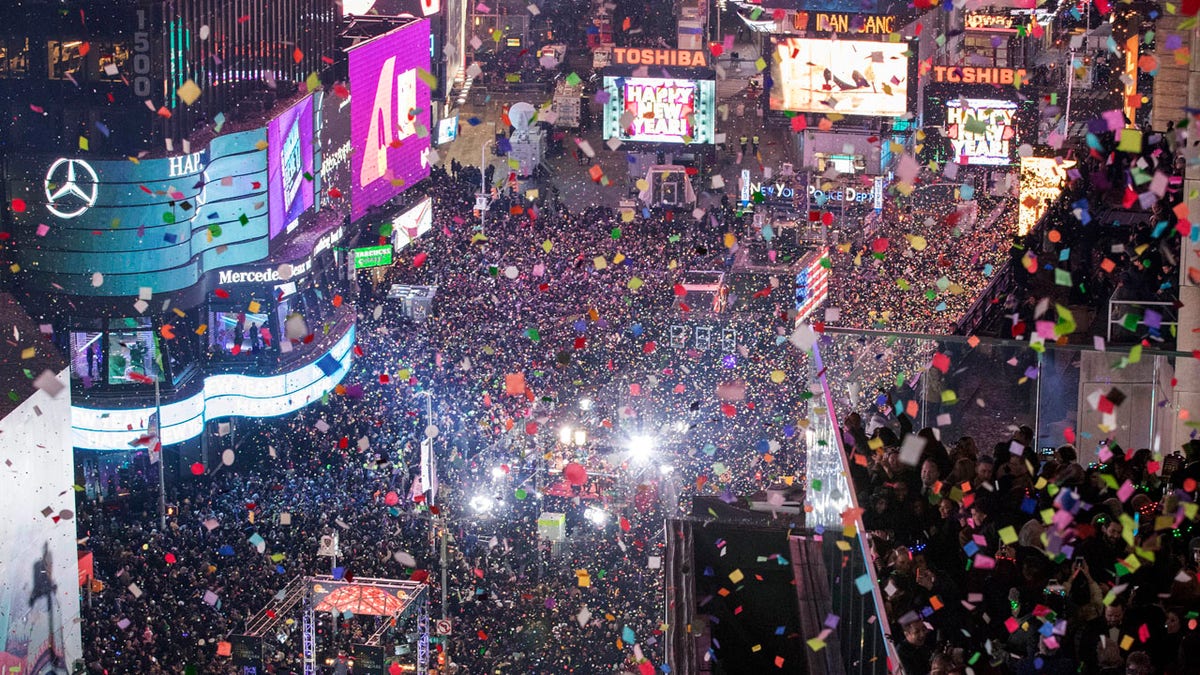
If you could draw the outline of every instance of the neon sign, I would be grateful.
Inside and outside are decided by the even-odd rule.
[[[947,102],[946,129],[958,164],[971,165],[1006,165],[1011,163],[1011,148],[1015,135],[1014,118],[1017,104],[1010,101],[983,99],[958,99]]]

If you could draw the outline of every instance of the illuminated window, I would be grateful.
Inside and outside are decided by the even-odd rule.
[[[107,336],[107,383],[115,385],[120,384],[153,382],[154,378],[164,380],[157,337],[149,318],[124,318],[110,320]]]
[[[1011,67],[1007,37],[984,35],[966,34],[963,40],[963,52],[968,64],[991,67]],[[978,63],[970,59],[971,54],[988,59],[989,63],[985,64]]]
[[[25,38],[8,37],[0,39],[0,77],[20,77],[28,74],[29,40]]]
[[[77,72],[82,68],[85,57],[81,52],[81,47],[84,43],[78,40],[68,41],[49,40],[47,44],[48,56],[48,78],[53,79],[66,79],[69,75],[74,78]]]
[[[834,154],[815,152],[814,156],[817,163],[817,171],[823,173],[831,167],[841,174],[851,174],[864,172],[866,168],[865,157],[861,155]]]

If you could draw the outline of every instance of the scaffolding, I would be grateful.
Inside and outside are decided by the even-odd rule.
[[[230,641],[242,647],[233,653],[235,666],[262,668],[262,640],[281,624],[293,618],[296,613],[302,613],[303,675],[318,675],[316,628],[318,611],[335,613],[374,614],[382,619],[378,627],[365,643],[365,647],[381,647],[386,632],[415,610],[417,629],[417,654],[414,666],[416,675],[428,675],[430,658],[430,596],[427,584],[419,582],[372,578],[339,579],[326,575],[295,577],[261,610],[249,619],[243,634],[230,636]]]

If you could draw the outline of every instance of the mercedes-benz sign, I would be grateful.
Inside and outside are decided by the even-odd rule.
[[[48,210],[56,216],[66,219],[77,217],[85,212],[96,203],[99,182],[97,173],[88,163],[82,160],[60,158],[51,165],[44,180],[44,186]]]

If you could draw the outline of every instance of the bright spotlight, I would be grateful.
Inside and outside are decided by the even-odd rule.
[[[586,445],[587,441],[587,432],[582,429],[578,429],[574,431],[573,436],[574,444],[577,446],[582,446]]]
[[[650,436],[641,435],[633,437],[630,441],[628,448],[631,460],[638,463],[647,461],[654,450],[655,444],[653,439]]]
[[[665,476],[670,474],[674,472],[674,467],[668,464],[662,464],[659,468],[661,474]]]
[[[564,445],[570,444],[572,440],[572,429],[569,427],[562,427],[559,432],[559,442]]]
[[[601,509],[594,507],[586,507],[584,514],[585,518],[594,525],[598,527],[602,527],[608,522],[608,514]]]
[[[489,497],[482,495],[477,495],[470,500],[469,504],[473,511],[478,514],[486,514],[493,508],[494,504],[493,500]]]
[[[592,399],[587,398],[581,398],[578,402],[579,408],[584,411],[588,411],[592,409],[593,403]]]
[[[505,470],[501,467],[497,466],[492,469],[491,472],[493,479],[502,479],[505,475]]]

